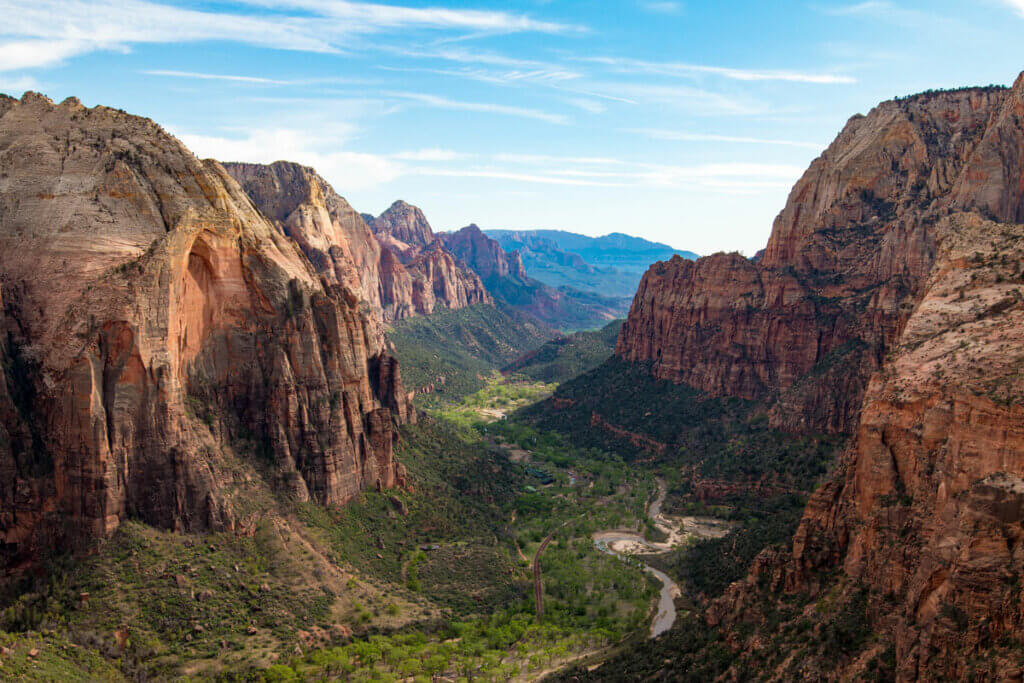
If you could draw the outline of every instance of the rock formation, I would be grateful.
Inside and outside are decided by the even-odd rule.
[[[769,621],[765,607],[781,594],[783,604],[805,604],[791,631],[818,634],[834,615],[866,600],[850,612],[879,636],[845,659],[817,657],[810,648],[767,677],[849,681],[866,672],[889,650],[891,672],[900,680],[962,680],[1020,676],[1018,649],[1024,624],[1020,577],[1024,572],[1024,333],[1024,242],[1024,73],[1011,89],[981,88],[924,94],[883,104],[853,120],[797,184],[775,225],[767,248],[756,264],[736,255],[718,255],[690,264],[676,260],[653,267],[641,286],[617,347],[621,357],[650,362],[655,373],[715,394],[767,399],[775,423],[795,429],[822,428],[852,432],[853,438],[833,476],[812,496],[790,550],[769,549],[759,556],[747,580],[735,584],[707,612],[710,622],[725,628],[738,659],[759,668],[774,656],[765,637],[739,635]],[[792,632],[775,618],[772,633]]]
[[[261,213],[297,242],[310,262],[333,283],[345,284],[360,292],[365,300],[376,309],[382,306],[380,279],[381,247],[362,218],[331,186],[312,169],[293,162],[276,162],[270,165],[227,162],[222,165],[249,196]]]
[[[409,247],[423,248],[434,242],[436,238],[428,221],[420,209],[401,200],[397,200],[379,216],[367,221],[379,239],[390,239],[403,246],[396,245],[396,250],[400,252]]]
[[[283,198],[267,213],[293,230],[293,239],[258,213],[242,189],[216,161],[201,161],[151,121],[103,107],[88,109],[72,98],[58,105],[30,92],[19,101],[0,96],[0,281],[2,288],[0,414],[0,529],[7,564],[28,558],[37,544],[61,539],[77,542],[109,534],[128,516],[168,529],[233,529],[253,510],[248,496],[257,470],[295,497],[339,505],[367,487],[390,487],[401,474],[392,457],[393,423],[412,417],[395,361],[386,354],[380,322],[359,309],[364,292],[355,240],[363,238],[352,215],[323,191]],[[294,208],[309,198],[309,212]]]
[[[651,362],[653,374],[715,394],[763,400],[773,407],[772,423],[787,430],[853,431],[869,376],[878,368],[912,312],[935,260],[935,220],[951,210],[974,209],[1001,220],[1017,220],[1020,211],[1019,146],[1013,111],[1016,96],[1003,89],[966,89],[918,96],[881,104],[865,116],[855,116],[797,183],[775,223],[766,251],[754,262],[736,254],[718,254],[692,262],[678,258],[654,265],[644,277],[617,345],[617,355],[628,360]]]
[[[557,329],[576,329],[597,327],[621,315],[623,300],[580,291],[566,287],[555,289],[527,276],[519,251],[506,252],[497,241],[484,234],[477,225],[472,224],[453,233],[442,233],[438,236],[447,249],[479,275],[488,291],[495,299],[515,308]]]
[[[518,251],[505,252],[496,241],[486,236],[475,223],[452,233],[443,233],[439,236],[448,249],[467,264],[486,281],[492,278],[513,278],[526,281],[527,275]]]
[[[1024,572],[1024,380],[1020,371],[1024,341],[1024,299],[1020,264],[1024,258],[1020,224],[998,224],[971,213],[942,218],[933,230],[938,250],[934,269],[886,364],[868,383],[857,432],[834,477],[809,502],[790,552],[766,551],[746,582],[735,584],[710,610],[712,622],[731,627],[748,618],[752,594],[763,584],[772,592],[817,595],[833,590],[839,605],[864,588],[868,589],[871,627],[894,646],[895,665],[901,679],[971,679],[967,664],[976,653],[986,652],[986,663],[1001,667],[1018,662],[1007,646],[1024,633],[1024,605],[1017,580]],[[864,669],[865,658],[856,658],[830,674],[851,677]],[[834,662],[812,664],[823,675]],[[837,583],[832,571],[839,569],[845,578]]]
[[[261,212],[290,237],[296,240],[312,264],[332,282],[342,282],[346,274],[355,280],[346,283],[360,291],[364,300],[386,321],[432,313],[439,304],[452,309],[491,301],[479,278],[434,242],[433,234],[421,210],[399,201],[373,222],[374,229],[312,169],[290,162],[268,164],[225,163],[225,168],[240,184]]]

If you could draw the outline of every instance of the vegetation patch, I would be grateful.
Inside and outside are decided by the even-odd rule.
[[[612,356],[623,321],[616,320],[598,330],[577,332],[571,335],[550,340],[537,349],[522,356],[503,368],[503,372],[510,372],[526,376],[541,382],[560,383],[574,378],[582,373],[596,368]]]
[[[525,353],[533,350],[556,334],[553,330],[508,307],[480,304],[457,310],[441,310],[429,316],[419,316],[395,322],[388,332],[388,337],[395,347],[406,387],[417,392],[416,403],[425,406],[456,401],[483,388],[489,375]]]

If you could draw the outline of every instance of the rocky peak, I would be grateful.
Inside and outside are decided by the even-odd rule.
[[[654,374],[715,394],[767,400],[776,426],[798,430],[851,431],[855,426],[866,384],[905,323],[935,262],[935,220],[958,207],[972,207],[1003,218],[1015,217],[1019,211],[1022,165],[1017,89],[971,88],[920,95],[880,104],[865,116],[855,116],[796,184],[775,223],[766,250],[756,262],[734,255],[717,254],[692,263],[674,260],[654,266],[644,277],[618,342],[617,353],[625,359],[651,362]]]
[[[224,167],[242,187],[262,214],[271,220],[282,232],[296,241],[308,259],[330,282],[351,288],[357,297],[366,300],[372,308],[380,309],[379,270],[380,248],[370,229],[355,210],[321,177],[311,168],[292,162],[278,161],[269,165],[233,162],[224,163]]]
[[[385,211],[381,215],[374,219],[371,225],[375,233],[386,234],[403,243],[417,247],[425,247],[435,241],[435,236],[424,214],[420,209],[401,200],[397,200]]]
[[[485,280],[496,277],[511,277],[523,280],[528,278],[519,251],[505,252],[497,241],[490,238],[474,223],[453,233],[443,233],[439,236],[449,250],[466,263]]]

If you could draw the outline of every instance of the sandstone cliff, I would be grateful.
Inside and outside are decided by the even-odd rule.
[[[716,396],[728,395],[765,400],[772,409],[772,424],[789,430],[853,431],[869,376],[878,369],[918,301],[935,260],[935,220],[952,210],[978,210],[993,219],[1015,221],[1020,213],[1019,83],[1012,92],[1004,89],[968,89],[927,94],[881,104],[865,116],[855,116],[795,186],[775,223],[766,251],[754,262],[735,254],[718,254],[692,262],[677,258],[653,266],[642,280],[617,346],[617,355],[631,361],[650,361],[654,375],[687,384]]]
[[[472,224],[452,233],[441,233],[440,238],[451,252],[466,263],[486,281],[491,278],[514,278],[526,281],[527,275],[518,251],[505,252],[496,241],[486,236],[477,225]]]
[[[396,250],[401,251],[407,247],[423,248],[434,242],[436,238],[428,221],[420,209],[401,200],[397,200],[379,216],[367,222],[379,239],[388,238],[404,246],[396,246]]]
[[[868,674],[901,680],[1014,680],[1022,675],[1018,651],[1024,631],[1024,600],[1019,581],[1024,569],[1024,328],[1022,192],[1024,177],[1024,73],[1010,89],[971,89],[922,95],[880,105],[866,117],[856,117],[796,186],[759,263],[721,254],[693,265],[670,263],[653,268],[635,302],[631,331],[620,338],[619,353],[653,361],[656,371],[715,393],[773,397],[776,419],[785,424],[817,424],[852,430],[853,437],[834,474],[809,501],[791,548],[765,550],[745,581],[734,584],[708,611],[708,621],[723,628],[736,656],[735,673],[750,665],[765,679],[851,680]],[[641,341],[641,329],[664,340],[687,331],[681,317],[699,329],[684,341],[706,345],[691,350]],[[860,349],[839,374],[819,364],[842,347]],[[827,656],[806,642],[838,641]],[[819,413],[803,396],[828,402]],[[838,396],[854,385],[860,400]],[[659,305],[657,292],[669,292],[672,301]]]
[[[345,284],[359,292],[370,305],[376,308],[381,308],[380,268],[381,248],[371,231],[356,211],[322,178],[311,168],[289,162],[276,162],[270,165],[228,162],[222,165],[249,196],[261,213],[297,242],[310,262],[333,283]]]
[[[385,352],[380,322],[360,311],[359,257],[340,237],[359,235],[357,222],[328,196],[314,194],[310,213],[296,213],[294,195],[268,212],[294,229],[294,240],[260,215],[240,187],[217,162],[199,160],[153,122],[100,106],[89,110],[72,98],[58,105],[29,92],[20,101],[0,97],[0,283],[2,287],[0,419],[0,527],[6,563],[29,557],[36,544],[61,537],[74,542],[111,533],[128,516],[168,529],[235,529],[252,510],[245,493],[256,469],[292,495],[331,504],[343,503],[364,488],[393,486],[402,475],[392,457],[393,423],[411,417],[396,363]]]
[[[868,383],[857,432],[834,477],[811,498],[790,551],[763,553],[747,581],[735,585],[710,610],[711,621],[731,628],[748,619],[760,585],[780,594],[804,594],[820,600],[828,592],[836,609],[866,590],[869,606],[866,620],[884,643],[890,644],[900,680],[971,679],[971,657],[984,652],[987,663],[1002,669],[1018,661],[1011,648],[1024,630],[1024,601],[1017,578],[1024,572],[1024,384],[1020,370],[1024,359],[1024,299],[1020,264],[1024,256],[1020,225],[992,223],[975,214],[954,214],[936,224],[937,258],[922,295],[882,370]],[[861,672],[870,656],[841,663],[810,660],[805,670],[823,678],[852,677]]]
[[[225,168],[239,183],[263,214],[298,243],[311,263],[333,283],[344,283],[359,291],[363,299],[386,321],[432,313],[438,304],[453,309],[491,301],[478,276],[436,245],[429,225],[420,210],[398,201],[379,218],[373,220],[374,229],[312,169],[290,162],[276,162],[269,165],[238,163],[226,163]]]

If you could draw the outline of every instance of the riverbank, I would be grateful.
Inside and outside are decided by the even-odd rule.
[[[647,514],[659,530],[668,537],[662,542],[651,541],[632,531],[618,529],[595,532],[592,537],[598,549],[621,558],[639,562],[644,570],[657,578],[662,585],[655,614],[650,627],[650,637],[654,638],[671,628],[676,618],[675,600],[683,594],[676,582],[663,572],[637,559],[635,556],[666,553],[695,539],[723,537],[730,530],[731,524],[718,519],[697,517],[670,517],[661,511],[667,492],[665,482],[659,478],[657,482],[658,494],[648,507]]]

